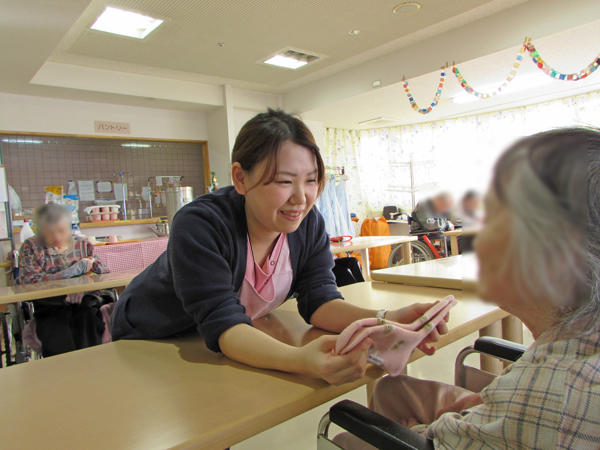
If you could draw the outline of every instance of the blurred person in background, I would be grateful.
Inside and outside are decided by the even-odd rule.
[[[411,215],[411,221],[410,226],[412,234],[421,233],[438,233],[440,238],[442,232],[454,229],[454,225],[449,219],[450,213],[454,205],[454,199],[448,192],[442,192],[431,198],[418,202]]]

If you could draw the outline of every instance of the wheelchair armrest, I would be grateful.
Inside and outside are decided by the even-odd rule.
[[[528,348],[526,346],[499,338],[489,337],[480,337],[475,341],[474,348],[477,351],[506,360],[514,362],[518,360]]]
[[[331,421],[363,440],[379,449],[388,450],[410,450],[433,449],[433,443],[421,435],[359,404],[349,400],[344,400],[331,407],[329,415]]]

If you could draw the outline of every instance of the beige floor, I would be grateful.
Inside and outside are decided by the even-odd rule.
[[[236,450],[259,450],[270,449],[305,450],[316,448],[316,435],[317,425],[321,417],[329,408],[333,404],[343,399],[350,399],[363,404],[366,404],[366,392],[364,387],[349,393],[340,398],[307,412],[251,438],[233,447]],[[432,379],[452,384],[454,375],[454,360],[460,350],[473,343],[478,335],[474,334],[461,340],[438,351],[435,356],[423,358],[408,366],[409,375],[422,378]],[[525,329],[524,341],[527,345],[532,342],[531,334]],[[478,366],[478,359],[475,355],[468,358],[468,363],[474,366]],[[333,426],[329,435],[335,435],[337,431]]]

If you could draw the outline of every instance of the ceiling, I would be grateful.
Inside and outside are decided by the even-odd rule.
[[[491,2],[491,0],[464,0],[458,1],[420,0],[423,6],[418,13],[393,14],[392,10],[401,0],[248,0],[244,1],[206,0],[112,0],[110,4],[124,9],[142,12],[166,21],[144,41],[122,37],[88,29],[106,4],[106,0],[94,0],[71,29],[54,58],[60,58],[62,62],[74,62],[80,56],[112,61],[106,68],[124,63],[255,83],[275,88],[342,61],[353,56],[373,49],[424,28]],[[325,56],[319,61],[297,70],[286,70],[262,64],[263,59],[288,46]],[[348,32],[355,29],[360,30],[359,36],[350,36]],[[224,43],[223,47],[216,46],[218,42]]]
[[[304,113],[302,118],[324,122],[327,127],[357,129],[425,122],[445,119],[465,115],[497,110],[559,98],[600,89],[600,69],[584,80],[573,82],[555,80],[544,75],[526,55],[514,83],[523,78],[533,81],[533,85],[527,89],[465,104],[453,103],[453,97],[464,92],[450,70],[441,100],[436,108],[425,116],[412,111],[401,82],[377,89]],[[600,54],[600,19],[588,24],[535,40],[534,44],[546,62],[564,72],[579,71]],[[459,68],[472,87],[477,88],[501,85],[508,73],[520,48],[516,46],[496,53],[458,64]],[[410,88],[418,104],[427,106],[431,101],[441,73],[437,71],[408,80]],[[358,122],[381,117],[384,121],[362,125]]]
[[[545,37],[551,24],[559,24],[558,29],[591,21],[598,8],[598,0],[577,0],[569,3],[557,0],[419,0],[423,8],[416,14],[392,14],[392,8],[405,0],[27,0],[0,0],[0,52],[4,60],[0,72],[0,92],[182,110],[205,111],[223,105],[224,84],[246,92],[239,97],[250,98],[258,93],[271,100],[261,103],[287,106],[290,95],[305,98],[309,95],[328,104],[316,110],[317,100],[312,107],[292,107],[293,112],[303,112],[332,126],[356,127],[358,121],[388,114],[404,123],[415,118],[393,77],[385,76],[387,87],[369,91],[371,73],[377,72],[375,60],[397,61],[394,56],[400,51],[419,56],[401,59],[403,65],[412,69],[414,91],[418,98],[430,97],[436,74],[427,74],[436,64],[447,33],[462,36],[460,61],[467,61],[476,82],[487,82],[491,67],[505,68],[515,49],[493,55],[478,67],[479,56],[506,48],[523,29],[536,29]],[[143,41],[88,30],[90,26],[107,4],[163,18],[166,22]],[[263,65],[260,61],[287,46],[323,55],[318,62],[294,71]],[[569,59],[589,58],[590,49],[579,45],[573,53],[568,48],[556,58],[567,65]],[[443,102],[435,113],[418,120],[429,120],[459,113],[463,110]],[[485,42],[479,39],[488,23],[495,24],[495,31],[485,34]],[[416,53],[417,46],[426,42],[434,51]],[[597,36],[597,29],[589,28],[587,36]],[[348,30],[361,30],[357,36],[349,36]],[[392,67],[388,72],[398,76],[398,70]],[[554,8],[542,8],[550,2]],[[334,93],[335,101],[327,96]]]

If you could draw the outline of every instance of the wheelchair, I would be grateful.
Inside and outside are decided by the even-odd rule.
[[[333,423],[380,450],[417,450],[434,449],[433,443],[424,436],[394,422],[358,403],[348,400],[344,400],[331,407],[329,411],[323,416],[318,426],[317,443],[317,450],[344,450],[328,437],[329,427]],[[455,362],[455,385],[477,392],[486,386],[494,379],[495,375],[465,364],[466,357],[474,353],[492,356],[506,362],[514,362],[522,356],[526,349],[523,345],[497,338],[489,337],[481,337],[471,346],[467,347],[460,352]]]
[[[440,232],[411,232],[410,235],[419,237],[417,241],[410,242],[413,263],[417,263],[434,259],[439,259],[448,256],[448,248],[445,236]],[[393,247],[388,260],[388,267],[391,267],[405,264],[401,244]],[[408,216],[408,225],[410,227],[413,220],[411,216]]]

